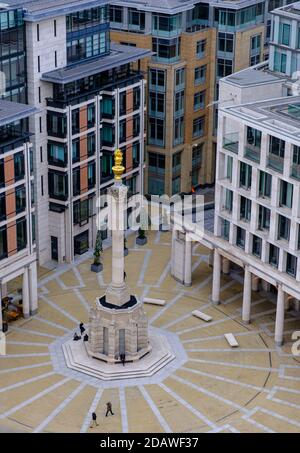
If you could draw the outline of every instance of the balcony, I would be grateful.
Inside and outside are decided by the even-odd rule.
[[[300,164],[293,163],[291,167],[291,169],[290,176],[296,179],[300,180]]]
[[[226,134],[225,135],[223,138],[223,148],[232,152],[236,154],[238,154],[239,142],[239,134],[238,132],[235,132]]]
[[[247,144],[245,147],[244,156],[254,162],[259,163],[260,163],[260,159],[261,155],[260,148],[252,145]]]
[[[281,157],[273,154],[269,154],[268,156],[267,165],[268,167],[273,169],[281,173],[283,173],[284,161],[285,160]]]

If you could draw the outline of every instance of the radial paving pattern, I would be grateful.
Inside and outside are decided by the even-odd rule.
[[[170,234],[152,232],[147,246],[137,248],[131,236],[128,240],[130,252],[126,260],[127,281],[136,295],[167,299],[167,305],[163,307],[145,305],[151,325],[178,335],[188,357],[185,363],[163,379],[111,385],[61,373],[54,367],[48,346],[67,334],[72,335],[80,321],[87,322],[89,309],[95,298],[103,293],[110,279],[111,249],[104,252],[104,271],[98,275],[90,272],[90,260],[86,257],[71,266],[63,266],[53,272],[43,273],[39,287],[40,307],[38,316],[12,324],[7,339],[7,356],[0,358],[0,430],[41,432],[232,432],[300,432],[300,364],[291,353],[290,333],[300,328],[300,320],[289,314],[285,322],[285,347],[275,348],[273,338],[276,306],[261,293],[253,293],[252,312],[253,321],[249,327],[241,322],[242,285],[229,277],[222,278],[221,306],[215,307],[210,306],[212,272],[208,265],[208,251],[198,245],[193,250],[193,287],[186,288],[176,283],[170,276]],[[241,347],[231,350],[223,337],[226,332],[235,333]],[[199,308],[214,318],[209,324],[191,316],[191,311]],[[104,418],[106,401],[111,401],[116,415]],[[92,411],[98,412],[99,428],[89,428]]]

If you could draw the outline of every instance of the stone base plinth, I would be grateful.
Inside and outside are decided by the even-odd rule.
[[[151,352],[138,360],[134,362],[127,362],[124,366],[120,363],[116,363],[110,364],[89,356],[87,349],[87,342],[70,340],[63,344],[62,348],[67,367],[69,368],[106,381],[144,377],[148,377],[152,376],[168,364],[175,359],[175,354],[167,338],[163,335],[151,332],[150,337],[150,341],[152,348]]]

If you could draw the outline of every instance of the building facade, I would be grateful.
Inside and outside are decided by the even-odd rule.
[[[251,320],[251,291],[265,290],[274,294],[276,305],[275,342],[280,346],[284,339],[284,320],[287,309],[299,314],[300,304],[300,164],[299,156],[300,144],[299,132],[300,128],[300,96],[296,94],[298,83],[292,76],[291,66],[296,64],[292,54],[297,53],[300,24],[300,7],[298,3],[274,10],[271,30],[270,61],[239,72],[220,80],[220,98],[215,196],[215,215],[214,234],[205,230],[202,238],[198,238],[192,227],[184,229],[183,234],[177,231],[173,232],[173,275],[185,284],[191,283],[191,242],[186,239],[198,240],[210,248],[212,252],[211,261],[213,268],[212,303],[220,303],[220,283],[221,273],[228,273],[233,269],[242,272],[244,283],[242,321],[248,324]],[[279,54],[287,57],[280,57],[283,65],[279,65]],[[180,266],[180,255],[184,264]]]
[[[147,125],[145,193],[172,195],[181,192],[191,192],[195,187],[213,184],[215,176],[217,117],[219,83],[220,78],[263,61],[267,57],[270,34],[270,18],[269,11],[284,3],[279,1],[247,1],[197,2],[193,0],[182,2],[175,0],[169,2],[149,2],[113,1],[110,10],[110,17],[113,40],[119,43],[153,49],[153,56],[142,62],[142,68],[147,76]]]
[[[22,276],[22,306],[23,316],[26,317],[37,312],[37,276],[36,261],[35,212],[33,162],[33,151],[28,126],[29,117],[37,113],[37,109],[23,104],[1,100],[0,105],[0,328],[2,332],[2,321],[6,321],[2,314],[2,299],[7,296],[7,283],[16,278]]]
[[[108,1],[85,1],[60,4],[54,0],[47,5],[42,2],[11,0],[9,7],[22,12],[23,29],[26,45],[26,81],[28,104],[40,108],[40,113],[30,119],[30,129],[33,134],[33,165],[35,174],[36,230],[37,255],[40,264],[53,260],[60,262],[72,261],[77,254],[82,254],[94,245],[98,227],[97,220],[101,206],[96,205],[100,194],[104,194],[114,180],[111,171],[113,152],[117,146],[124,152],[126,167],[125,181],[131,195],[141,191],[143,186],[144,142],[145,83],[138,61],[150,54],[148,50],[113,44],[110,40]]]

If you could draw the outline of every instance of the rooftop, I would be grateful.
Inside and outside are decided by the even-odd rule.
[[[300,2],[295,2],[297,3],[292,3],[276,9],[272,11],[272,14],[280,15],[296,19],[300,19]]]
[[[0,126],[4,126],[10,123],[30,116],[39,112],[39,110],[35,107],[28,105],[4,100],[0,100]]]
[[[269,70],[268,67],[268,62],[264,62],[256,66],[248,68],[232,74],[221,80],[243,87],[258,85],[267,84],[272,84],[278,82],[282,82],[283,79],[288,79],[288,75],[287,77]]]
[[[241,119],[248,121],[256,122],[259,126],[281,135],[282,137],[287,136],[295,140],[300,141],[300,96],[288,96],[278,99],[274,99],[224,108],[224,110],[231,113]]]
[[[10,7],[21,7],[25,10],[24,19],[28,21],[36,21],[46,19],[63,15],[69,14],[73,12],[100,6],[108,4],[108,0],[37,0],[6,0],[5,3]]]
[[[122,45],[111,43],[111,51],[109,55],[87,62],[68,67],[58,69],[42,74],[41,80],[54,83],[62,84],[66,84],[82,78],[86,77],[132,62],[136,61],[152,54],[151,50]]]

